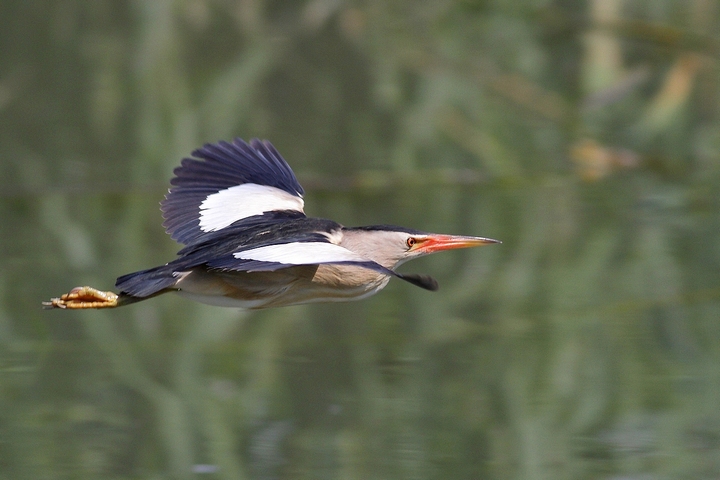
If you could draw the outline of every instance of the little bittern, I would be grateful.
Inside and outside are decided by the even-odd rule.
[[[437,290],[437,282],[429,276],[399,273],[394,269],[408,260],[443,250],[478,246],[500,242],[489,238],[435,234],[397,226],[379,225],[349,228],[331,220],[307,217],[303,211],[303,189],[288,164],[268,141],[235,139],[232,143],[207,144],[182,161],[171,182],[172,187],[161,205],[167,233],[184,245],[176,259],[164,265],[121,276],[115,282],[119,293],[105,292],[89,287],[77,287],[66,294],[43,303],[47,308],[112,308],[132,303],[168,292],[176,292],[193,300],[214,305],[255,309],[306,303],[356,300],[370,296],[385,287],[392,276],[429,290]]]

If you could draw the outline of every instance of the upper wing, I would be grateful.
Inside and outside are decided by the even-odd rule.
[[[195,158],[186,158],[174,172],[175,176],[170,182],[173,186],[161,204],[166,232],[179,242],[187,245],[192,244],[209,233],[223,229],[240,220],[273,211],[290,211],[294,216],[303,215],[303,190],[289,166],[270,142],[253,139],[249,144],[237,138],[231,143],[207,144],[192,153]]]

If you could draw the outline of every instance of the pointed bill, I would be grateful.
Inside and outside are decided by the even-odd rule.
[[[438,234],[429,234],[415,245],[414,250],[426,254],[453,249],[468,248],[500,243],[503,243],[498,240],[482,237],[462,236]]]

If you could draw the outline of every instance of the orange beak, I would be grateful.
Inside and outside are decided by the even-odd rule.
[[[489,238],[465,236],[460,236],[437,234],[429,234],[427,237],[417,242],[413,249],[421,253],[426,254],[447,250],[454,249],[475,247],[503,242]]]

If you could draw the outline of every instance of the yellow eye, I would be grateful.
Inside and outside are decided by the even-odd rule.
[[[411,237],[409,237],[406,242],[408,248],[412,248],[417,242],[417,241],[415,238]]]

